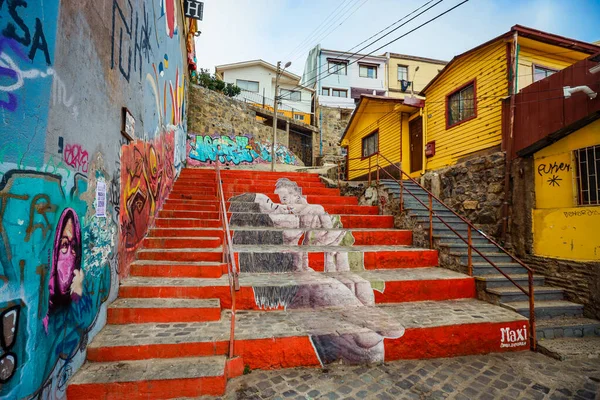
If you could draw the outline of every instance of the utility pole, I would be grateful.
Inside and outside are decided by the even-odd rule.
[[[280,71],[281,61],[277,61],[277,66],[275,82],[274,108],[273,125],[272,144],[271,157],[272,155],[271,168],[272,173],[275,169],[275,152],[277,124],[277,120],[278,114],[277,116],[278,104],[278,90]]]
[[[281,75],[291,64],[289,61],[285,64],[283,69],[281,69],[281,61],[277,61],[277,66],[275,84],[274,109],[273,125],[272,144],[271,157],[272,155],[271,171],[275,171],[275,150],[277,135],[276,133],[277,129],[277,121],[278,113],[277,115],[278,105],[278,97],[279,99],[278,93],[279,79]]]

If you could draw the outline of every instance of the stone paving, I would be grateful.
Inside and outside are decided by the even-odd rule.
[[[202,399],[221,399],[250,400],[271,399],[275,400],[296,399],[372,399],[383,400],[406,399],[455,399],[459,400],[484,399],[600,399],[600,359],[581,359],[561,362],[538,353],[521,352],[517,353],[422,360],[399,361],[373,366],[346,366],[337,364],[326,369],[293,369],[270,371],[256,370],[228,382],[226,395],[222,397],[202,397]]]

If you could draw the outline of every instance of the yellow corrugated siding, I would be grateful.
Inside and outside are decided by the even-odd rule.
[[[366,174],[368,174],[369,162],[370,157],[372,170],[374,171],[378,161],[381,168],[391,164],[383,156],[393,163],[400,163],[401,147],[400,120],[400,113],[392,113],[382,118],[385,114],[384,110],[380,113],[371,110],[361,115],[356,127],[350,132],[344,141],[348,146],[348,155],[349,159],[348,174],[349,179],[354,179]],[[381,156],[374,155],[361,161],[362,139],[376,130],[379,129],[379,152]],[[403,133],[408,135],[408,118],[403,118]]]
[[[426,141],[436,140],[436,155],[428,159],[426,168],[430,170],[439,168],[456,163],[457,159],[467,154],[497,145],[501,143],[501,98],[508,95],[506,44],[502,39],[456,61],[427,91],[425,118],[426,128]],[[446,130],[446,95],[476,78],[477,118]]]

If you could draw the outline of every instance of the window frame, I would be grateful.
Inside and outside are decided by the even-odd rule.
[[[341,89],[331,88],[330,96],[333,97],[344,98],[348,98],[348,90],[346,89]],[[345,94],[345,96],[334,96],[333,92],[335,91],[340,92],[344,92]]]
[[[410,81],[409,78],[409,66],[407,65],[398,64],[397,67],[397,79],[399,83],[401,80],[402,79],[398,79],[398,73],[400,68],[406,68],[406,81]]]
[[[303,121],[305,120],[305,118],[304,114],[294,114],[294,120]]]
[[[600,144],[596,144],[572,150],[575,167],[575,188],[577,192],[577,207],[596,207],[600,206],[600,167],[599,169],[600,159],[598,156],[600,153]],[[583,170],[582,168],[580,157],[582,151],[586,151],[586,177],[585,181],[588,183],[587,191],[587,204],[584,200],[584,191],[581,183],[585,180],[582,175]],[[595,164],[593,174],[588,174],[590,171],[588,168],[589,163],[588,156],[588,149],[590,149],[594,156],[591,164]],[[592,202],[592,199],[589,182],[593,182],[596,189],[595,202]],[[593,175],[593,181],[591,177]]]
[[[559,72],[559,70],[552,68],[544,66],[544,65],[532,63],[532,83],[538,82],[535,80],[536,74],[535,72],[536,68],[545,70],[546,71],[551,71],[552,73],[553,74]],[[547,75],[543,78],[538,80],[538,81],[544,79],[548,77],[550,75]]]
[[[299,90],[293,90],[284,88],[280,88],[279,98],[280,100],[284,100],[292,102],[301,102],[302,100],[302,92]],[[298,100],[294,100],[292,97],[292,94],[295,94],[296,92],[299,96]],[[288,98],[284,97],[283,93],[281,92],[286,91],[290,94]]]
[[[331,96],[331,88],[327,87],[322,87],[321,90],[321,94],[319,95],[326,96]],[[325,90],[327,90],[327,94],[323,94],[324,89]]]
[[[378,128],[373,131],[361,139],[361,160],[364,160],[369,158],[375,155],[379,154],[379,128]],[[366,156],[364,151],[365,149],[365,141],[375,135],[377,136],[376,141],[375,151],[372,153]]]
[[[466,83],[451,91],[445,98],[445,112],[446,130],[457,126],[477,118],[478,113],[477,102],[477,79],[475,78]],[[463,119],[452,124],[450,124],[449,112],[450,110],[449,106],[450,102],[450,98],[454,95],[465,89],[473,84],[473,106],[474,112],[473,116]]]
[[[378,65],[363,63],[364,64],[359,63],[359,77],[369,79],[378,79]],[[363,67],[370,68],[374,68],[375,72],[375,76],[374,77],[364,76],[361,75],[361,70]]]
[[[240,89],[250,92],[255,93],[259,93],[260,91],[260,83],[259,81],[255,81],[243,79],[236,79],[236,86],[240,87]],[[237,83],[241,81],[243,82],[247,82],[256,83],[257,85],[257,90],[255,91],[250,90],[242,88],[242,87]]]
[[[340,60],[328,59],[327,70],[329,74],[334,75],[340,75],[347,76],[348,64],[348,62]],[[336,70],[332,71],[332,67],[331,64],[337,65],[338,66],[343,66],[343,73],[339,73],[342,69],[339,67]]]

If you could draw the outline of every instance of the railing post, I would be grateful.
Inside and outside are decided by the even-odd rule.
[[[400,213],[403,213],[403,192],[404,188],[403,187],[403,183],[402,174],[400,174],[400,180],[399,178],[400,186]]]
[[[468,274],[469,276],[473,276],[472,254],[472,230],[470,225],[468,225]]]
[[[371,158],[369,155],[368,168],[368,185],[370,188],[371,184]]]
[[[533,277],[533,273],[530,269],[528,272],[529,298],[530,328],[530,333],[531,347],[534,352],[537,346],[536,331],[536,323],[534,303]]]
[[[379,165],[379,153],[377,153],[376,163],[377,173],[376,172],[377,185],[379,185],[380,176]]]
[[[429,233],[430,249],[433,249],[433,202],[432,195],[430,194],[428,195],[429,201]]]

